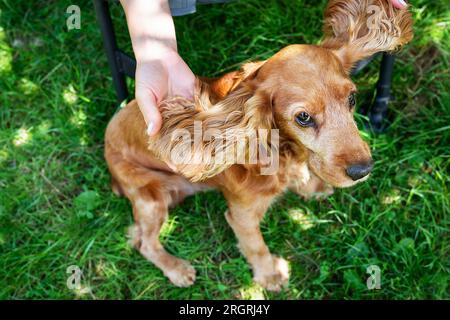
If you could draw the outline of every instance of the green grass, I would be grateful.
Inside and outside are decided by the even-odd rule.
[[[338,191],[327,200],[304,202],[293,194],[287,194],[270,209],[262,225],[263,232],[270,249],[290,261],[291,275],[289,287],[279,294],[268,293],[253,285],[251,271],[236,247],[234,237],[223,216],[226,205],[222,196],[214,192],[198,194],[173,210],[162,235],[162,241],[171,252],[192,262],[198,273],[196,284],[186,290],[173,287],[158,270],[127,245],[126,229],[133,222],[128,200],[114,196],[109,187],[109,177],[103,158],[103,136],[106,125],[116,109],[114,92],[91,0],[78,0],[82,13],[81,30],[67,31],[65,9],[74,1],[24,1],[0,0],[0,299],[56,298],[141,299],[235,299],[257,297],[284,299],[449,299],[449,195],[448,191],[449,149],[449,33],[450,15],[446,1],[414,0],[415,38],[399,56],[395,67],[394,92],[396,99],[391,105],[392,126],[386,134],[363,133],[372,146],[376,167],[371,179],[355,188]],[[321,20],[325,1],[251,1],[200,7],[197,14],[176,19],[180,53],[196,74],[212,76],[234,69],[242,61],[267,57],[289,43],[318,43],[321,35]],[[378,61],[354,79],[360,89],[359,109],[368,102],[377,79]],[[82,285],[90,289],[90,293],[68,290],[66,268],[77,264],[83,271]],[[381,290],[371,291],[366,288],[366,267],[373,264],[381,267]],[[117,5],[114,13],[121,46],[130,48],[122,9]]]

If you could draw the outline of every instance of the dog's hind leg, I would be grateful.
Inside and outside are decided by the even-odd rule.
[[[199,187],[191,184],[184,178],[168,173],[150,169],[125,159],[121,155],[110,148],[106,148],[106,155],[109,168],[113,177],[113,187],[122,192],[132,203],[135,225],[131,228],[132,244],[140,251],[142,255],[162,270],[172,283],[183,288],[193,284],[195,280],[195,270],[189,263],[170,254],[165,250],[160,242],[159,237],[161,228],[168,216],[168,208],[175,203],[181,201],[184,197],[197,191]]]
[[[163,271],[164,274],[169,278],[171,282],[177,286],[184,287],[192,285],[195,280],[195,269],[186,261],[169,254],[160,243],[159,236],[161,228],[168,216],[168,208],[170,200],[170,194],[164,194],[160,189],[157,182],[154,182],[135,190],[127,190],[130,196],[132,203],[134,216],[136,223],[133,228],[133,240],[134,244],[141,254]]]

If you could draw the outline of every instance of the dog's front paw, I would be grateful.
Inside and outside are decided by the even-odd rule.
[[[175,266],[169,270],[164,270],[164,273],[175,286],[182,287],[187,287],[193,285],[195,281],[196,277],[196,272],[189,262],[175,257],[176,261]]]
[[[272,291],[279,292],[283,287],[287,285],[289,277],[289,270],[287,261],[282,258],[273,256],[271,258],[271,262],[269,265],[265,265],[259,268],[255,272],[254,277],[254,281],[260,285],[267,290]]]

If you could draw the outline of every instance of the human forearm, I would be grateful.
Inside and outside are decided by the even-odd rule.
[[[137,61],[156,60],[162,59],[167,51],[176,51],[177,49],[175,29],[169,6],[167,0],[120,0],[125,12],[133,48]]]

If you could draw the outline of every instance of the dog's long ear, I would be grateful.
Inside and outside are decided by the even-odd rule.
[[[348,72],[355,63],[378,52],[385,51],[392,51],[397,49],[409,42],[413,36],[413,32],[412,27],[413,23],[411,15],[407,8],[401,9],[395,9],[390,0],[331,0],[328,4],[325,14],[325,24],[324,28],[325,38],[322,44],[323,47],[332,49],[339,58]]]
[[[270,101],[255,85],[253,76],[257,70],[255,69],[239,84],[237,88],[222,100],[212,106],[208,97],[208,85],[197,80],[196,97],[195,103],[183,98],[176,98],[165,101],[159,106],[163,117],[163,124],[159,134],[155,137],[150,139],[149,149],[164,161],[171,165],[174,170],[193,181],[201,181],[214,176],[236,163],[245,164],[252,163],[256,151],[263,147],[266,151],[271,149],[268,145],[260,146],[260,142],[268,143],[268,139],[260,139],[260,135],[268,133],[272,127],[273,116]],[[252,139],[257,139],[257,145],[256,149]]]

